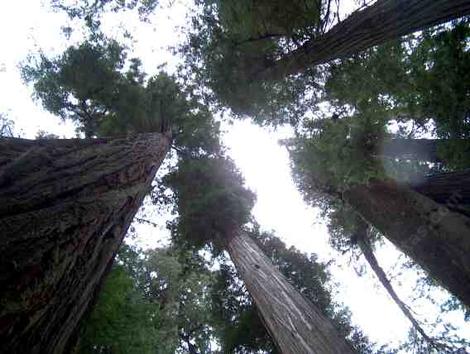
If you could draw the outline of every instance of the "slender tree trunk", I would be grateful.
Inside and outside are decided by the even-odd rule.
[[[343,21],[336,25],[323,35],[307,42],[297,49],[287,54],[259,73],[255,73],[255,80],[280,80],[289,75],[300,73],[313,66],[327,62],[334,59],[346,57],[365,49],[414,32],[470,14],[470,1],[466,0],[378,0],[376,3],[352,14]]]
[[[252,239],[243,232],[235,232],[227,247],[228,252],[256,305],[272,337],[283,354],[313,354],[317,353],[326,354],[338,353],[345,354],[354,352],[328,319],[311,303],[306,300],[286,279],[272,264]]]
[[[468,306],[470,305],[470,256],[470,218],[460,213],[455,212],[427,197],[405,186],[401,186],[392,181],[374,181],[366,185],[357,185],[343,192],[343,198],[370,224],[377,228],[395,245],[427,271],[435,279]]]
[[[367,234],[368,226],[366,223],[362,222],[355,236],[357,243],[369,265],[376,275],[380,282],[392,299],[411,323],[415,330],[420,333],[424,340],[428,342],[430,345],[434,345],[434,341],[427,334],[412,314],[405,303],[401,300],[395,291],[386,274],[378,262],[371,247]]]
[[[462,154],[470,154],[470,139],[390,139],[384,141],[377,152],[378,155],[385,157],[401,159],[407,159],[424,161],[436,163],[444,163],[446,162],[441,155],[440,150],[453,145],[459,145]]]
[[[139,136],[118,139],[52,140],[35,141],[9,138],[0,140],[0,329],[0,353],[63,353],[68,346],[69,339],[103,279],[130,224],[146,193],[150,190],[152,181],[169,148],[169,137],[159,134],[144,134]]]

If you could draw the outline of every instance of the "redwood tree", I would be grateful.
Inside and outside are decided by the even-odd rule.
[[[337,144],[338,139],[329,141],[326,133],[317,139],[299,139],[292,145],[290,150],[293,161],[293,169],[296,181],[308,202],[316,204],[325,210],[334,210],[339,204],[347,203],[371,225],[378,229],[381,233],[424,269],[436,280],[465,304],[470,306],[470,293],[467,285],[470,280],[470,261],[467,255],[470,250],[470,241],[466,235],[470,235],[470,219],[468,215],[469,199],[468,170],[430,175],[423,175],[409,183],[395,181],[383,170],[382,161],[378,161],[369,154],[364,152],[362,140],[355,141],[353,131],[352,137],[341,144]]]
[[[320,91],[325,78],[325,72],[319,65],[341,58],[347,58],[364,50],[421,30],[465,16],[470,13],[470,5],[467,0],[381,0],[354,12],[342,21],[338,22],[339,11],[332,8],[333,1],[304,1],[299,5],[299,1],[279,2],[258,2],[254,5],[251,1],[220,1],[216,2],[201,0],[203,11],[194,17],[194,27],[187,44],[181,48],[187,64],[203,84],[210,87],[217,101],[230,108],[239,115],[249,115],[264,122],[274,123],[297,123],[304,113],[315,104],[315,93]]]
[[[366,220],[375,227],[396,246],[428,272],[430,276],[436,280],[465,304],[470,307],[470,290],[467,285],[470,281],[470,260],[468,256],[470,249],[470,218],[464,214],[451,210],[452,206],[459,202],[459,194],[456,189],[454,196],[450,195],[447,201],[448,205],[438,203],[423,194],[390,180],[372,181],[365,185],[357,185],[347,189],[342,194],[345,201],[350,205]]]
[[[169,148],[170,136],[156,133],[110,139],[29,140],[10,138],[0,139],[0,232],[2,236],[0,243],[1,256],[0,263],[0,350],[6,353],[60,353],[67,350],[70,338],[83,314],[90,305],[143,198],[149,192],[153,179]]]
[[[282,353],[290,353],[294,354],[301,353],[354,353],[353,349],[338,332],[330,320],[322,314],[320,310],[297,291],[263,253],[253,240],[243,230],[236,230],[227,235],[229,239],[226,248],[237,270],[240,277],[244,282],[262,318],[266,328],[269,332]]]
[[[108,269],[134,215],[151,186],[155,174],[171,146],[190,156],[209,153],[218,146],[218,127],[207,108],[203,107],[191,93],[187,92],[169,75],[160,73],[145,82],[139,59],[131,59],[128,71],[122,72],[125,56],[124,49],[114,41],[85,42],[75,47],[70,47],[59,57],[52,59],[41,56],[39,61],[23,68],[23,76],[34,84],[35,94],[47,110],[66,119],[73,119],[85,136],[118,136],[128,134],[126,138],[73,139],[69,140],[41,139],[34,141],[19,139],[2,139],[0,151],[0,224],[3,237],[0,244],[3,257],[0,263],[1,281],[0,341],[7,352],[61,352],[67,349],[69,339],[90,303]]]
[[[199,247],[210,246],[215,255],[226,249],[229,254],[248,290],[270,334],[282,353],[352,353],[353,349],[338,332],[331,322],[319,309],[300,294],[272,264],[253,240],[246,235],[242,225],[249,221],[249,216],[254,197],[251,192],[244,188],[241,177],[231,160],[220,157],[193,159],[181,159],[177,170],[167,176],[164,181],[173,189],[179,217],[173,225],[172,233],[175,242]]]

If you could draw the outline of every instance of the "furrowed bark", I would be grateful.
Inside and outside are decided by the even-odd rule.
[[[271,263],[252,239],[241,231],[236,233],[228,243],[227,250],[256,305],[259,312],[268,330],[282,353],[289,354],[328,354],[336,353],[340,354],[354,353],[353,349],[348,345],[344,338],[339,335],[329,319],[324,316],[316,307],[302,296]]]
[[[287,76],[305,71],[309,67],[324,63],[334,59],[343,58],[373,46],[378,45],[399,37],[470,14],[470,1],[466,0],[378,0],[376,3],[352,14],[343,21],[336,25],[323,35],[307,42],[297,49],[287,54],[262,71],[254,74],[256,80],[282,80]]]
[[[420,333],[424,340],[428,342],[431,345],[435,345],[433,340],[427,334],[412,314],[405,303],[401,300],[395,291],[386,274],[379,264],[370,244],[367,234],[368,226],[366,223],[362,222],[356,234],[356,241],[364,256],[364,257],[386,291],[405,316],[411,323],[417,332]]]
[[[366,185],[357,185],[342,193],[344,200],[354,208],[367,222],[375,227],[397,247],[410,257],[424,269],[436,280],[458,298],[466,305],[470,307],[470,256],[470,218],[462,214],[449,210],[444,204],[440,204],[422,194],[415,191],[406,186],[402,186],[392,181],[374,181]]]
[[[0,140],[0,342],[0,353],[63,353],[68,346],[69,339],[103,279],[130,224],[144,197],[150,189],[152,181],[169,148],[170,137],[160,134],[144,134],[133,137],[111,139],[30,140],[9,138]]]

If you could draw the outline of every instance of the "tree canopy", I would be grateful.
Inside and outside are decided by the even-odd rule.
[[[90,39],[79,45],[70,47],[61,55],[52,59],[42,55],[32,59],[22,67],[23,78],[33,84],[35,97],[40,100],[46,110],[61,117],[75,122],[78,130],[88,136],[111,136],[134,133],[171,131],[173,144],[181,152],[197,155],[213,153],[219,149],[218,135],[219,125],[213,118],[210,112],[193,93],[179,84],[177,78],[164,72],[148,78],[141,68],[140,60],[136,58],[127,58],[128,54],[125,48],[114,40],[102,39]]]
[[[277,352],[276,347],[243,283],[224,256],[223,250],[237,227],[245,230],[302,295],[316,305],[359,352],[371,352],[375,350],[361,331],[352,325],[349,310],[333,302],[327,266],[293,248],[288,248],[274,236],[260,231],[250,214],[256,195],[246,188],[241,174],[220,143],[219,123],[212,112],[229,108],[236,116],[249,116],[262,125],[292,125],[296,134],[283,142],[290,154],[294,180],[308,203],[320,208],[329,223],[330,243],[343,253],[358,251],[357,229],[365,216],[346,200],[345,193],[358,186],[366,188],[378,181],[396,181],[410,192],[430,173],[457,171],[469,168],[469,26],[466,18],[381,44],[321,65],[307,67],[299,73],[272,80],[262,79],[261,73],[314,41],[321,41],[339,18],[334,1],[252,1],[198,0],[199,12],[194,15],[187,43],[180,48],[187,76],[171,75],[163,71],[149,77],[143,70],[140,59],[131,57],[129,48],[98,33],[53,59],[41,54],[22,67],[24,80],[33,84],[35,96],[49,112],[74,122],[78,133],[90,137],[116,136],[146,132],[172,133],[172,147],[179,153],[158,187],[170,189],[169,198],[161,198],[173,206],[174,219],[168,223],[172,238],[172,246],[142,253],[123,247],[81,336],[80,351],[87,352],[211,352],[214,342],[226,353]],[[53,0],[55,8],[65,10],[70,17],[84,19],[92,30],[99,30],[101,12],[136,8],[144,18],[158,6],[156,1],[110,1],[104,0],[73,7]],[[466,191],[460,204],[448,208],[462,216],[469,207]],[[368,241],[373,248],[383,236],[371,223]],[[213,270],[203,251],[207,251],[220,269]],[[427,196],[441,205],[449,192],[448,187],[440,201]],[[2,135],[8,128],[9,121],[3,119]],[[459,302],[453,298],[448,308],[458,307]],[[450,342],[455,350],[465,341]],[[394,215],[397,224],[407,216]]]
[[[182,351],[189,352],[214,352],[219,345],[222,352],[249,353],[258,351],[276,353],[277,349],[266,329],[247,291],[232,264],[224,257],[218,258],[219,270],[209,270],[209,262],[196,253],[176,248],[150,250],[142,253],[125,245],[120,251],[117,261],[106,282],[91,315],[83,325],[78,352],[97,353],[107,350],[118,353],[148,352],[171,353]],[[362,332],[350,324],[350,311],[332,300],[329,272],[326,265],[318,261],[315,255],[308,256],[293,248],[288,248],[274,235],[260,231],[257,226],[250,230],[250,236],[254,237],[263,250],[295,287],[311,301],[321,308],[325,315],[332,318],[338,327],[360,353],[372,352],[372,346]]]

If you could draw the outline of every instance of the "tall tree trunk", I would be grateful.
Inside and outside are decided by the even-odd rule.
[[[446,162],[441,155],[439,149],[445,149],[450,146],[458,144],[462,154],[470,154],[470,139],[390,139],[384,141],[377,152],[378,155],[391,158],[408,159],[432,162],[437,163],[442,162],[440,163]]]
[[[243,232],[235,232],[227,247],[228,252],[256,305],[272,337],[283,354],[313,354],[317,353],[326,354],[338,353],[345,354],[354,352],[328,319],[311,303],[302,296],[271,263],[252,239]]]
[[[357,185],[343,192],[343,197],[367,222],[375,227],[396,246],[421,266],[435,279],[468,306],[470,305],[470,256],[470,218],[462,214],[450,210],[443,205],[405,186],[401,186],[392,181],[373,181],[366,185]]]
[[[169,148],[169,137],[161,134],[144,134],[134,137],[110,139],[31,140],[9,138],[0,140],[0,329],[0,353],[61,353],[65,351],[70,337],[94,296],[95,291],[103,279],[130,224],[144,197],[150,189],[152,181]]]
[[[343,21],[336,25],[323,35],[307,42],[297,49],[287,54],[262,71],[254,74],[256,80],[281,80],[287,76],[305,71],[309,67],[327,62],[334,59],[346,57],[373,46],[381,44],[395,38],[470,14],[470,1],[466,0],[378,0],[374,4],[352,14]]]
[[[386,274],[378,262],[373,251],[367,234],[368,226],[366,223],[362,222],[358,227],[356,238],[357,243],[369,265],[379,280],[380,282],[392,299],[411,323],[415,330],[420,333],[424,340],[432,346],[436,345],[434,342],[427,334],[412,314],[405,303],[401,300],[395,291]]]

